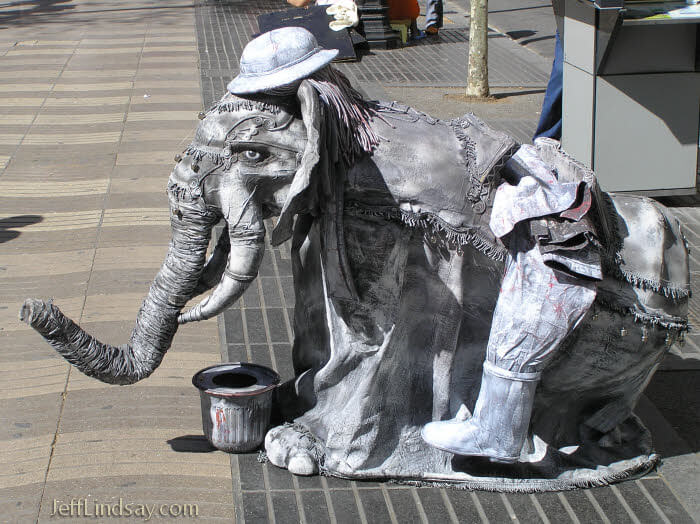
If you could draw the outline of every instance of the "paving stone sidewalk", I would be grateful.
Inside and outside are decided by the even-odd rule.
[[[187,504],[196,504],[202,521],[231,521],[234,511],[229,455],[211,452],[202,436],[198,393],[191,385],[191,375],[204,366],[219,363],[219,340],[216,320],[181,330],[163,365],[149,379],[130,387],[109,386],[78,373],[16,317],[21,303],[28,296],[52,298],[65,312],[99,338],[117,344],[127,342],[139,305],[164,257],[171,234],[165,185],[176,153],[188,143],[202,108],[193,5],[190,1],[49,1],[4,3],[0,8],[0,304],[0,522],[85,521],[77,511],[95,514],[99,505],[143,504],[170,512],[189,511]],[[86,501],[81,510],[75,504],[68,518],[51,514],[70,501]]]
[[[288,245],[268,249],[258,279],[241,301],[219,319],[182,327],[161,367],[149,379],[129,387],[107,386],[75,371],[32,331],[16,320],[19,306],[26,296],[49,298],[99,339],[118,344],[127,341],[137,309],[167,249],[169,230],[165,184],[175,156],[190,140],[198,111],[220,97],[227,81],[236,74],[239,52],[256,29],[256,15],[283,7],[281,0],[238,1],[142,0],[31,0],[0,4],[0,310],[0,522],[82,522],[87,512],[129,504],[156,507],[155,521],[197,506],[197,521],[378,523],[389,522],[692,522],[698,515],[698,341],[694,334],[685,348],[677,348],[651,383],[639,410],[666,462],[657,473],[611,487],[529,496],[353,482],[325,477],[299,478],[258,460],[257,454],[230,455],[211,450],[202,437],[198,394],[189,381],[196,370],[223,360],[246,360],[273,366],[286,378],[292,377],[291,355],[293,294]],[[373,96],[397,99],[445,118],[473,110],[524,141],[532,131],[551,62],[545,53],[536,54],[496,29],[491,33],[491,65],[496,100],[477,108],[462,99],[467,38],[464,6],[451,0],[446,3],[447,26],[440,39],[400,50],[373,53],[358,63],[340,65],[353,81]],[[693,199],[671,199],[694,248],[700,247],[700,215]],[[82,515],[75,505],[70,516],[53,515],[62,502],[86,501]],[[693,278],[700,270],[695,248],[691,256]],[[697,326],[698,304],[691,302],[691,318]],[[134,515],[114,521],[144,521]]]

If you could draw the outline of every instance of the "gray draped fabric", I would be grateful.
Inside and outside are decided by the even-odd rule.
[[[390,149],[402,147],[400,131],[379,125],[379,134],[389,142],[348,172],[344,195],[346,211],[342,217],[343,243],[348,268],[338,263],[337,213],[325,213],[313,220],[303,217],[298,220],[292,255],[296,294],[294,358],[297,379],[280,390],[279,399],[290,424],[272,429],[267,440],[297,444],[316,458],[323,473],[351,478],[395,478],[409,481],[454,482],[465,487],[511,491],[534,491],[604,484],[648,469],[657,462],[648,433],[631,411],[668,346],[685,327],[682,314],[688,296],[663,290],[688,288],[687,262],[675,256],[685,248],[677,221],[643,199],[626,200],[624,212],[618,213],[610,200],[604,210],[617,229],[627,228],[612,251],[620,254],[644,244],[637,232],[639,224],[663,221],[660,253],[650,255],[666,265],[665,280],[655,290],[632,285],[618,262],[597,287],[601,296],[545,369],[536,396],[530,432],[519,464],[494,464],[482,458],[453,456],[424,444],[419,429],[429,421],[469,416],[478,394],[491,322],[503,271],[499,248],[484,232],[485,244],[477,240],[474,217],[455,213],[455,194],[440,195],[439,174],[421,172],[420,155],[407,150],[403,156]],[[412,134],[426,132],[426,142],[446,140],[446,124],[417,118]],[[464,161],[456,159],[454,165],[446,161],[443,172],[465,178]],[[353,212],[356,201],[374,205],[376,211]],[[347,294],[347,277],[353,280],[357,296]],[[469,242],[456,242],[448,233],[457,231]],[[464,199],[462,209],[470,212],[475,202]],[[647,276],[653,277],[654,268],[646,268]],[[393,198],[394,213],[387,212]]]

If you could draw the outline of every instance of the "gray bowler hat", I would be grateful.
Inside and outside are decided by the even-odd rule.
[[[338,55],[338,50],[321,48],[312,33],[300,27],[285,27],[265,33],[250,41],[243,50],[240,62],[240,73],[227,86],[228,91],[234,94],[250,94],[284,86],[304,78],[319,70],[331,62]]]

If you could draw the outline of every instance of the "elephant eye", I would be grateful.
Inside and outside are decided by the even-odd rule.
[[[253,150],[245,150],[244,152],[243,150],[243,155],[244,159],[250,162],[257,162],[261,161],[264,157],[264,154],[259,151]]]

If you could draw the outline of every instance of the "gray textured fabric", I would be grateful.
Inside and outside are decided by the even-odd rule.
[[[470,245],[499,260],[505,259],[506,251],[489,227],[490,210],[503,165],[511,156],[518,146],[513,138],[490,128],[472,113],[449,122],[438,120],[408,107],[393,103],[378,107],[380,119],[376,119],[374,124],[383,140],[380,146],[371,157],[364,157],[349,170],[345,184],[344,200],[347,213],[356,216],[374,216],[399,221],[409,226],[424,228],[432,234],[443,236],[454,247]]]
[[[481,385],[472,417],[465,421],[455,420],[428,423],[421,431],[422,438],[430,445],[457,455],[487,457],[493,461],[513,463],[518,460],[527,435],[534,399],[534,393],[542,371],[560,347],[563,340],[580,322],[594,300],[596,293],[595,283],[555,271],[548,266],[540,250],[541,246],[529,235],[527,226],[519,221],[508,238],[509,255],[492,320]],[[527,200],[518,207],[519,194],[505,209],[528,209],[528,214],[539,204],[549,204],[548,199],[533,199],[531,206]],[[496,196],[492,218],[497,217],[496,212],[503,207],[507,192],[499,191]],[[534,176],[528,175],[520,179],[520,184]],[[530,195],[529,189],[525,189],[523,194]],[[598,256],[598,273],[601,261]],[[555,185],[555,178],[548,183]]]
[[[510,239],[509,246],[511,250],[507,260],[504,275],[494,313],[487,347],[486,360],[503,369],[515,372],[541,372],[557,350],[566,336],[579,324],[596,297],[596,284],[592,281],[572,277],[550,268],[544,261],[537,244],[522,231],[526,229],[522,227]]]
[[[685,328],[679,313],[686,307],[685,298],[654,293],[658,308],[639,324],[640,316],[622,315],[611,299],[597,302],[586,312],[591,297],[590,282],[576,282],[583,301],[568,326],[579,326],[562,341],[568,330],[560,328],[548,349],[560,345],[561,350],[544,355],[550,362],[543,370],[520,463],[496,466],[484,458],[454,456],[426,445],[419,436],[421,427],[431,421],[467,416],[477,400],[491,325],[505,267],[497,260],[502,253],[476,218],[474,202],[466,196],[469,179],[462,156],[464,141],[451,142],[446,124],[409,110],[382,113],[388,124],[374,120],[383,141],[373,154],[348,170],[345,189],[344,244],[359,296],[355,300],[344,294],[344,277],[329,251],[337,227],[333,215],[323,215],[295,235],[293,258],[296,298],[294,360],[298,378],[279,393],[279,400],[294,423],[270,430],[265,443],[272,463],[291,468],[290,457],[310,456],[324,473],[352,478],[395,478],[414,481],[453,482],[467,487],[511,491],[532,491],[604,484],[645,470],[656,463],[649,435],[632,413],[633,406],[671,341]],[[674,257],[673,287],[687,286],[687,259],[677,222],[639,198],[629,208],[626,236],[617,238],[621,251],[647,233],[637,226],[649,220],[664,221],[665,251]],[[643,290],[622,279],[622,274],[610,270],[598,287],[625,301]],[[622,220],[607,200],[599,203],[610,222]],[[561,168],[560,176],[578,178]],[[431,166],[435,150],[443,153]],[[462,206],[454,201],[462,194]]]
[[[596,304],[565,347],[545,369],[534,410],[525,463],[499,468],[478,459],[459,459],[425,445],[419,437],[420,427],[431,420],[451,419],[463,405],[472,407],[476,399],[493,308],[499,290],[501,267],[475,249],[466,249],[461,256],[429,243],[422,232],[393,223],[345,217],[348,254],[354,274],[366,276],[359,282],[360,302],[340,300],[332,296],[342,280],[335,267],[322,266],[322,224],[316,224],[294,257],[297,297],[294,356],[299,378],[294,387],[280,392],[296,421],[314,438],[320,467],[327,473],[354,478],[390,478],[461,482],[470,487],[511,490],[561,489],[573,486],[603,484],[654,463],[648,434],[630,413],[635,401],[665,350],[666,331],[649,325],[646,344],[641,342],[643,326]],[[286,447],[281,465],[289,453],[297,454],[295,426],[271,430],[266,447],[274,449],[276,440]],[[595,429],[588,420],[597,411],[613,428]],[[623,327],[629,333],[625,338],[619,335]],[[616,342],[616,352],[611,349],[610,339]]]
[[[298,166],[297,157],[302,153],[295,148],[306,141],[304,125],[281,107],[263,102],[230,98],[211,110],[199,124],[193,143],[178,160],[168,180],[172,237],[168,254],[141,307],[129,343],[117,346],[102,343],[85,332],[50,303],[32,299],[25,300],[19,318],[34,327],[61,355],[83,372],[105,382],[119,384],[131,384],[148,376],[157,368],[169,347],[179,323],[213,317],[242,294],[256,274],[264,249],[263,203],[269,209],[280,209],[285,192],[280,190],[288,185]],[[227,221],[228,241],[220,241],[210,261],[205,266],[205,258],[212,227],[222,218]],[[192,310],[180,316],[181,309],[197,293],[210,288],[213,283],[217,284],[211,295]],[[266,187],[264,202],[242,175],[272,180]],[[260,151],[262,142],[270,155],[269,159]],[[217,275],[221,276],[218,282],[212,279]]]
[[[20,312],[20,318],[35,329],[67,360],[81,371],[104,382],[116,384],[132,384],[147,377],[158,367],[170,345],[177,329],[177,316],[185,304],[194,294],[204,263],[210,232],[218,217],[216,213],[208,210],[197,202],[180,202],[174,194],[170,192],[172,239],[163,266],[156,276],[147,296],[141,307],[129,343],[115,346],[102,343],[84,331],[50,302],[27,298]]]
[[[490,222],[490,229],[500,238],[509,233],[519,221],[559,213],[568,209],[574,204],[578,191],[579,181],[559,181],[555,172],[539,158],[537,151],[533,146],[523,145],[506,164],[504,177],[514,179],[514,183],[500,184],[497,190]]]

